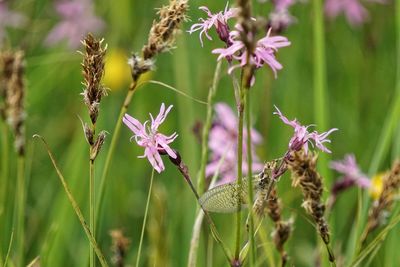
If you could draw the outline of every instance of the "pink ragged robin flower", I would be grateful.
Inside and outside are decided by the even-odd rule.
[[[19,13],[12,11],[8,8],[7,3],[4,1],[0,1],[0,47],[3,40],[5,36],[5,29],[6,27],[17,28],[22,27],[25,23],[27,18],[23,15]]]
[[[257,68],[261,68],[265,64],[269,66],[274,73],[275,77],[277,77],[277,71],[283,68],[281,64],[277,60],[275,57],[275,53],[277,52],[279,48],[285,47],[290,45],[290,43],[286,37],[280,36],[270,36],[271,30],[269,30],[266,36],[257,41],[255,49],[250,57],[250,60],[249,64],[253,65]],[[211,53],[219,54],[218,59],[226,58],[238,60],[239,64],[231,66],[228,71],[230,73],[236,68],[245,66],[248,62],[247,61],[247,53],[248,53],[245,49],[245,45],[241,39],[240,26],[236,25],[236,30],[230,31],[230,38],[232,41],[232,45],[226,48],[222,48],[214,49]],[[254,83],[254,79],[252,79],[252,84]]]
[[[307,154],[308,148],[308,144],[313,145],[312,140],[316,147],[322,151],[328,153],[332,153],[328,148],[324,146],[324,143],[330,143],[331,141],[327,138],[329,134],[337,130],[337,128],[333,128],[326,132],[320,134],[316,131],[310,132],[309,133],[308,128],[314,125],[303,126],[295,119],[291,121],[281,113],[281,111],[275,106],[276,111],[272,114],[278,115],[283,122],[288,125],[292,126],[294,129],[294,134],[291,139],[289,143],[289,151],[298,151],[304,149]]]
[[[131,139],[134,139],[138,145],[145,148],[144,155],[138,158],[143,158],[147,157],[150,163],[153,167],[158,173],[162,172],[165,168],[163,162],[161,158],[160,152],[165,152],[173,159],[177,158],[177,154],[170,148],[169,144],[173,142],[178,135],[174,132],[170,137],[158,132],[158,127],[163,123],[173,106],[171,104],[166,110],[163,102],[159,113],[155,119],[150,113],[151,121],[151,125],[146,125],[149,121],[144,122],[144,124],[140,123],[138,120],[127,114],[124,114],[123,121],[129,128],[134,134]]]
[[[211,154],[211,160],[207,166],[206,173],[207,177],[213,176],[216,171],[217,171],[220,160],[223,158],[222,164],[219,170],[219,175],[221,178],[217,184],[221,184],[234,181],[237,177],[237,157],[238,133],[237,135],[238,118],[229,106],[224,103],[217,103],[215,106],[216,116],[210,131],[208,144]],[[243,143],[243,174],[246,175],[248,171],[247,156],[247,134],[244,130]],[[254,147],[262,142],[262,137],[256,130],[252,129],[251,133],[252,151],[255,151]],[[258,172],[263,169],[263,165],[259,160],[256,154],[253,152],[252,159],[252,172]]]
[[[348,187],[355,185],[361,188],[369,188],[371,184],[370,180],[360,169],[356,162],[355,156],[351,154],[345,155],[344,160],[334,161],[331,162],[330,167],[343,175],[342,178],[335,183],[336,184],[346,185]],[[335,184],[333,188],[335,190]]]
[[[55,8],[61,19],[52,29],[47,36],[45,40],[45,45],[51,46],[64,40],[67,41],[68,46],[72,49],[74,49],[80,46],[80,41],[88,32],[96,33],[100,31],[104,28],[104,22],[99,18],[95,16],[92,0],[73,0],[69,1],[63,0],[55,3]]]
[[[340,13],[344,13],[348,22],[353,26],[357,26],[362,24],[368,20],[369,16],[368,12],[361,2],[361,0],[327,0],[325,4],[325,12],[327,16],[333,18],[337,17]],[[369,2],[385,3],[385,0],[369,0]]]
[[[228,3],[227,3],[224,11],[221,11],[215,14],[211,13],[211,11],[205,5],[198,8],[206,13],[207,13],[208,18],[204,19],[199,17],[199,23],[193,24],[188,32],[191,34],[195,32],[200,30],[199,39],[200,37],[201,46],[203,46],[203,33],[207,39],[212,40],[212,38],[208,32],[211,28],[215,27],[215,28],[220,39],[229,45],[230,42],[229,37],[229,31],[228,20],[236,16],[238,12],[238,8],[228,8]]]

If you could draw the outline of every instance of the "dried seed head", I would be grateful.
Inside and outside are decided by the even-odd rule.
[[[25,87],[23,78],[25,66],[24,58],[24,54],[21,50],[16,52],[5,52],[0,55],[0,94],[4,99],[4,103],[1,109],[1,114],[4,120],[6,120],[12,130],[13,130],[15,138],[15,147],[18,154],[23,156],[25,145],[25,129],[24,125],[25,117],[24,101],[25,91]]]
[[[325,244],[329,244],[330,236],[327,223],[323,216],[324,216],[325,206],[322,201],[323,185],[322,178],[316,170],[316,164],[318,155],[312,152],[305,153],[303,149],[296,152],[292,152],[291,156],[287,162],[288,166],[292,173],[293,186],[300,187],[303,194],[303,203],[302,205],[305,209],[307,213],[311,215],[318,228],[319,233]]]
[[[106,96],[107,92],[105,88],[101,83],[102,78],[104,74],[104,59],[107,47],[108,46],[102,47],[103,40],[99,40],[94,38],[91,34],[88,34],[82,42],[86,51],[83,54],[82,71],[84,78],[83,84],[85,88],[82,94],[84,97],[84,102],[88,108],[90,117],[93,125],[94,123],[95,125],[98,115],[99,106],[102,96]]]
[[[111,249],[113,253],[112,262],[113,260],[114,265],[118,267],[122,267],[124,266],[125,258],[131,242],[128,238],[124,236],[122,230],[117,229],[115,230],[111,230],[110,233],[109,233],[112,239],[112,245]]]
[[[86,140],[90,145],[93,145],[94,143],[94,134],[92,130],[88,125],[87,123],[83,123],[82,121],[83,127],[83,128]]]
[[[181,23],[187,19],[186,13],[188,9],[188,5],[187,0],[170,0],[169,5],[161,8],[158,13],[159,15],[159,21],[154,21],[148,37],[148,42],[142,49],[144,60],[154,58],[154,56],[158,54],[172,49],[175,41],[175,37],[180,27]]]
[[[91,144],[91,149],[90,160],[94,161],[99,153],[101,149],[103,144],[104,144],[106,136],[106,132],[105,131],[101,131],[98,136],[94,144],[92,146]]]
[[[131,68],[131,72],[133,81],[137,81],[141,74],[145,73],[155,68],[154,60],[152,59],[144,59],[136,54],[132,54],[132,55],[128,60],[128,64]]]
[[[272,233],[272,235],[276,249],[278,250],[281,256],[282,266],[284,266],[287,260],[287,253],[284,248],[284,245],[290,236],[290,234],[292,231],[293,220],[291,219],[287,221],[282,221],[282,213],[281,202],[278,196],[275,187],[271,192],[268,200],[267,201],[267,212],[269,216],[275,225],[275,229]]]
[[[392,207],[397,192],[400,187],[400,160],[397,160],[393,165],[391,171],[386,174],[383,178],[383,188],[381,193],[379,199],[375,201],[369,211],[369,215],[366,228],[362,237],[362,242],[364,243],[369,234],[374,230],[381,225],[385,223],[386,219],[388,216]]]

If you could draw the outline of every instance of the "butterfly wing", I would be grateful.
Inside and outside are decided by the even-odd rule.
[[[243,207],[247,205],[248,199],[248,182],[247,178],[243,178],[241,187],[235,182],[225,184],[217,186],[209,190],[203,194],[199,200],[201,206],[206,210],[210,212],[225,213],[232,213],[238,211],[238,194],[240,198],[240,206]],[[255,184],[254,187],[257,188],[256,178],[254,180]]]

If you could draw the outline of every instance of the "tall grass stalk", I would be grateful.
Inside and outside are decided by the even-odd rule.
[[[203,211],[208,224],[212,235],[214,239],[221,248],[222,249],[226,259],[232,265],[231,259],[232,260],[231,254],[228,248],[223,241],[218,232],[214,222],[211,217],[207,210],[205,210],[199,201],[199,195],[196,189],[191,180],[189,172],[187,167],[180,159],[180,162],[175,161],[171,161],[175,164],[189,186],[196,199],[200,206],[202,210]],[[178,158],[180,158],[180,155],[178,155]]]
[[[237,184],[240,189],[243,183],[242,180],[242,172],[243,150],[243,124],[245,104],[245,94],[246,94],[243,80],[241,83],[239,95],[238,116],[239,120],[238,121],[238,127],[237,160]],[[236,197],[237,197],[237,202],[236,223],[236,227],[235,232],[236,230],[235,249],[235,260],[239,260],[240,251],[241,235],[241,197],[239,193]]]
[[[25,251],[24,247],[25,235],[24,227],[25,229],[25,201],[26,195],[25,197],[26,192],[25,187],[25,154],[20,154],[22,155],[18,155],[17,162],[17,182],[15,199],[16,209],[16,218],[15,222],[16,226],[16,244],[17,266],[22,266],[25,264],[24,259]]]
[[[218,61],[214,73],[213,81],[208,93],[207,104],[207,113],[205,122],[203,126],[202,132],[201,151],[201,158],[200,167],[197,179],[197,190],[201,195],[204,191],[205,185],[205,174],[208,157],[208,143],[209,133],[211,128],[213,112],[213,104],[220,77],[222,61]],[[197,216],[195,222],[193,226],[191,242],[190,243],[188,263],[188,267],[192,267],[196,266],[199,241],[201,229],[202,221],[203,223],[204,214],[199,212],[200,208],[197,208]]]
[[[202,132],[201,151],[201,160],[199,172],[197,180],[197,190],[200,194],[204,192],[205,182],[206,177],[205,176],[206,168],[208,157],[208,141],[210,129],[211,129],[213,113],[213,106],[214,100],[220,77],[222,61],[218,61],[214,73],[213,81],[211,86],[209,90],[207,101],[207,113],[205,122],[203,126]]]
[[[7,195],[8,197],[7,191],[8,187],[9,163],[9,159],[8,130],[6,123],[2,123],[1,144],[2,148],[1,149],[1,171],[0,175],[1,179],[0,184],[0,229],[5,232],[7,228],[8,230],[7,224],[8,220],[7,215]],[[2,256],[3,251],[3,247],[5,248],[7,243],[4,235],[0,240],[0,255]]]
[[[90,159],[89,166],[89,204],[90,220],[89,225],[90,223],[90,229],[94,236],[96,236],[95,225],[95,194],[96,194],[95,189],[95,185],[94,164],[94,160]],[[90,265],[91,267],[95,266],[95,257],[94,250],[90,243],[89,242],[90,247],[89,252]],[[89,156],[89,158],[92,153],[92,146],[90,149]]]
[[[246,88],[246,98],[245,96],[246,110],[245,112],[246,116],[247,140],[247,157],[248,171],[247,175],[248,183],[248,188],[249,222],[249,231],[248,236],[249,234],[250,248],[250,266],[256,266],[256,248],[254,234],[255,232],[254,227],[254,223],[253,212],[251,207],[251,203],[253,203],[254,199],[253,185],[252,176],[252,153],[251,130],[251,116],[250,97],[249,88]]]
[[[43,137],[39,135],[34,135],[33,137],[39,138],[42,142],[55,169],[65,191],[67,195],[68,199],[74,210],[84,230],[86,235],[90,242],[99,260],[102,267],[108,267],[107,262],[97,243],[93,234],[88,226],[80,209],[66,182],[64,177],[60,170],[50,149],[47,143]]]
[[[124,115],[127,111],[138,85],[136,81],[132,81],[130,85],[124,101],[121,107],[119,115],[113,130],[112,135],[110,146],[108,150],[101,176],[98,191],[98,195],[97,199],[98,199],[95,210],[95,216],[97,220],[94,225],[98,225],[98,224],[102,217],[101,210],[102,208],[106,181],[111,162],[112,158],[114,154],[117,142],[119,138],[122,123],[122,119]]]
[[[194,115],[194,104],[186,99],[179,97],[176,98],[178,111],[178,120],[180,129],[181,149],[180,149],[186,160],[190,165],[192,170],[198,170],[198,146],[193,145],[196,141],[195,137],[192,133],[192,124],[195,120]],[[176,87],[187,92],[188,95],[192,95],[193,89],[190,83],[191,79],[189,70],[190,62],[186,43],[185,36],[178,36],[176,45],[180,48],[175,50],[173,58],[174,62],[174,72]]]
[[[327,87],[326,89],[326,69],[325,48],[324,27],[323,2],[322,0],[313,0],[313,29],[313,52],[314,50],[313,59],[314,73],[313,75],[314,79],[313,83],[314,87],[314,112],[316,123],[321,130],[326,130],[329,125],[328,118]],[[320,172],[329,186],[331,182],[331,176],[328,167],[328,155],[325,153],[321,153],[319,160]]]
[[[4,265],[2,266],[7,267],[8,265],[7,266],[8,262],[8,261],[10,254],[14,238],[14,230],[12,230],[11,233],[10,239],[7,251],[4,262]]]
[[[142,227],[140,239],[138,248],[138,252],[136,260],[136,267],[139,267],[140,260],[144,234],[146,226],[148,212],[151,196],[153,184],[154,174],[154,169],[152,169],[149,188],[146,205],[145,210],[145,212]]]

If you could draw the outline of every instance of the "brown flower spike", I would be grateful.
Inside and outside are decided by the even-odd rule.
[[[106,131],[101,131],[96,138],[95,132],[96,128],[95,127],[99,112],[99,105],[102,98],[107,94],[106,89],[101,83],[102,78],[104,74],[104,59],[107,47],[102,46],[103,39],[99,40],[94,38],[91,34],[88,34],[82,42],[85,49],[85,53],[82,53],[83,57],[83,61],[82,64],[84,81],[82,83],[85,87],[83,92],[84,102],[88,108],[90,118],[92,123],[91,127],[85,123],[83,126],[85,136],[87,141],[91,147],[90,154],[90,160],[94,161],[104,143],[106,135]]]
[[[159,21],[153,21],[153,25],[150,31],[147,44],[142,48],[143,56],[145,60],[153,58],[157,54],[166,51],[170,50],[173,46],[175,39],[176,34],[179,30],[181,23],[187,19],[186,13],[188,8],[187,0],[170,0],[169,5],[161,8],[158,13],[159,15]]]
[[[0,94],[4,99],[4,103],[0,108],[1,117],[8,123],[15,136],[15,147],[18,155],[22,156],[25,152],[25,129],[24,125],[25,117],[24,99],[25,93],[25,86],[23,77],[25,67],[24,54],[21,50],[16,52],[5,52],[0,55]]]
[[[102,96],[108,95],[105,87],[101,83],[102,78],[104,74],[104,59],[107,47],[102,47],[103,40],[98,40],[94,38],[91,34],[88,34],[82,42],[85,48],[85,53],[83,53],[83,60],[82,64],[84,80],[82,83],[85,87],[82,94],[84,98],[84,102],[88,108],[90,117],[93,125],[96,123],[98,115],[99,110],[99,106]]]
[[[288,259],[288,255],[284,248],[284,245],[290,236],[292,230],[292,224],[293,224],[292,220],[286,221],[282,220],[282,210],[280,200],[277,195],[275,187],[271,192],[269,198],[267,202],[267,212],[269,216],[274,223],[275,224],[275,228],[272,235],[276,249],[278,250],[281,256],[281,266],[285,266]]]
[[[308,214],[310,214],[316,224],[318,231],[328,250],[330,262],[334,262],[334,257],[332,252],[329,247],[330,237],[328,225],[324,217],[325,207],[322,201],[323,185],[322,178],[316,169],[316,166],[318,155],[310,151],[306,153],[302,150],[296,152],[292,152],[290,157],[287,161],[288,166],[292,173],[292,185],[295,187],[300,187],[303,195],[303,203],[302,205]]]
[[[142,51],[143,58],[136,54],[132,55],[128,62],[131,67],[133,81],[136,82],[140,76],[142,74],[154,69],[154,57],[160,53],[171,50],[174,46],[177,33],[180,31],[180,27],[183,21],[187,20],[186,13],[188,9],[188,5],[187,0],[170,0],[169,5],[163,7],[158,11],[159,19],[158,21],[154,20],[153,24],[148,36],[148,40],[147,44],[143,46]]]

